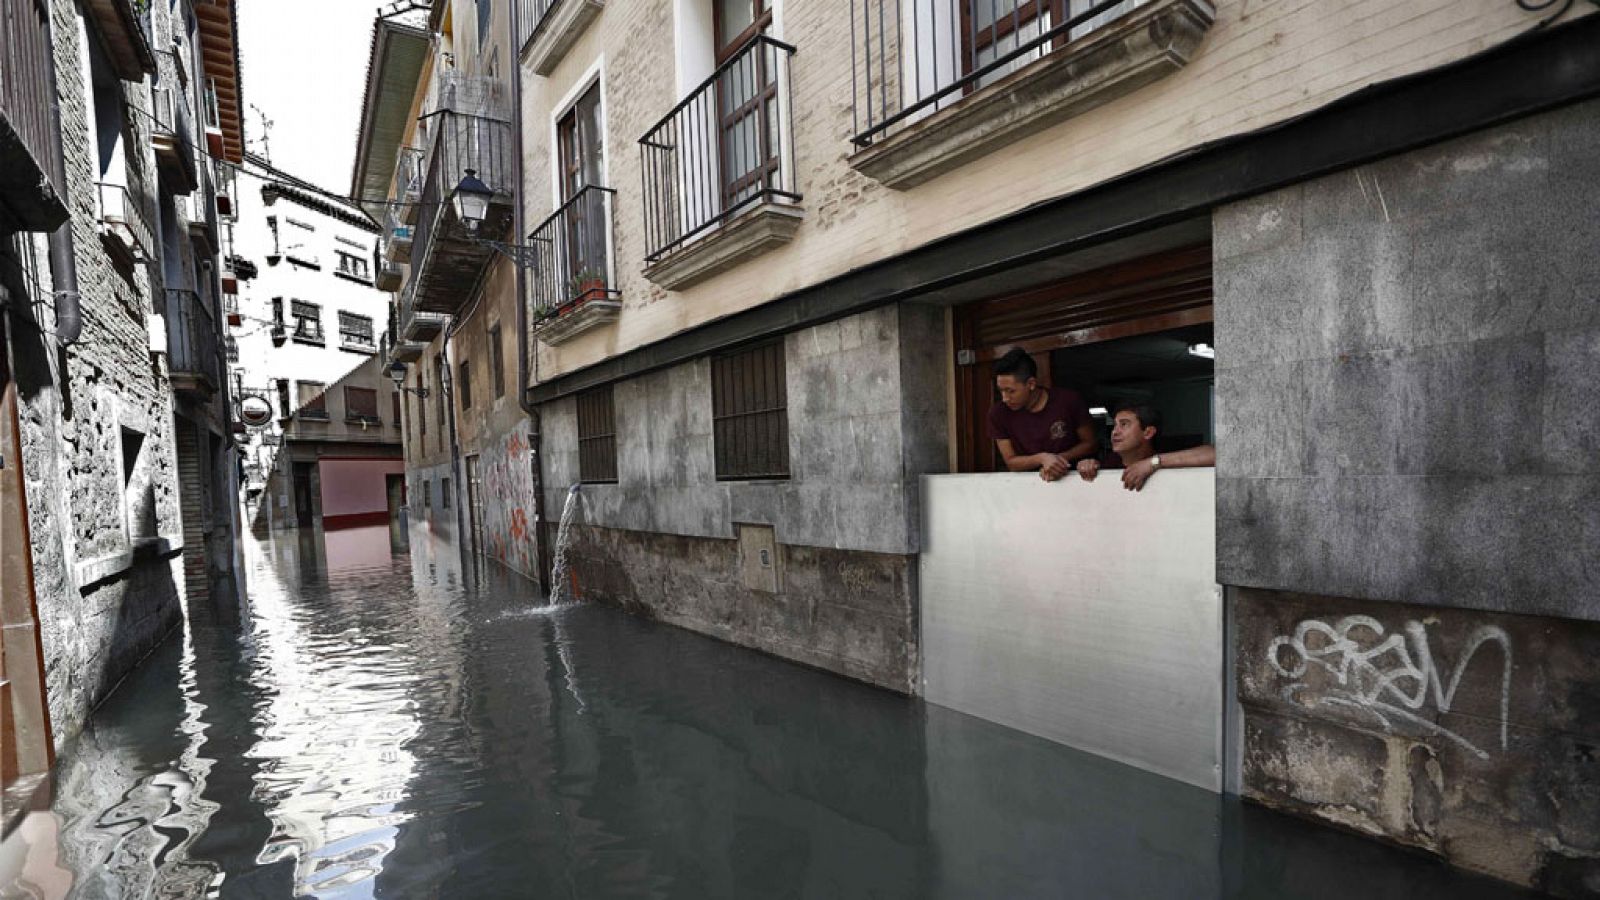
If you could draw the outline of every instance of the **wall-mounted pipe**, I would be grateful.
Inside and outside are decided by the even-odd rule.
[[[538,577],[547,597],[554,588],[550,579],[551,558],[547,546],[543,498],[542,465],[542,432],[539,410],[528,401],[530,343],[528,332],[526,293],[527,289],[525,268],[518,264],[515,273],[518,372],[517,389],[518,404],[529,419],[530,465],[534,467],[534,535]],[[524,152],[521,77],[521,66],[513,66],[511,84],[512,117],[516,124],[513,167],[514,187],[514,233],[518,242],[523,241],[526,230],[524,207]],[[516,46],[520,36],[519,3],[511,3],[509,7],[512,48],[514,55],[522,49]]]

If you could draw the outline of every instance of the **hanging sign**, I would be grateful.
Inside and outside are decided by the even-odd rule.
[[[255,394],[247,394],[240,398],[239,405],[239,415],[245,425],[255,428],[261,428],[272,422],[273,412],[271,404],[265,397]]]

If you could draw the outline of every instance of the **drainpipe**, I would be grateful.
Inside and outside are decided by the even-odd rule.
[[[529,421],[529,449],[536,488],[533,499],[534,535],[539,583],[548,596],[553,587],[550,583],[543,497],[542,468],[542,431],[538,409],[528,403],[529,361],[529,348],[526,295],[527,287],[525,268],[518,264],[515,273],[518,372],[517,391],[518,402]],[[517,243],[522,241],[526,230],[523,204],[524,184],[524,151],[520,57],[521,59],[519,3],[512,2],[509,6],[513,55],[518,62],[511,67],[513,74],[511,88],[512,120],[515,124],[514,189],[514,231]]]
[[[72,219],[69,214],[68,220],[49,235],[49,258],[56,319],[55,336],[62,346],[72,345],[80,339],[83,322],[72,232]],[[50,105],[52,128],[55,140],[53,165],[58,185],[65,198],[68,192],[61,138],[63,132],[60,109],[60,96],[52,52],[48,75],[52,96],[58,99]],[[47,33],[52,49],[54,45],[53,25],[47,25]]]

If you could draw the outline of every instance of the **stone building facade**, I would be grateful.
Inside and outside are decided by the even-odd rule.
[[[1600,680],[1594,661],[1593,402],[1593,169],[1600,18],[1581,4],[1535,16],[1512,2],[1300,5],[1156,0],[1064,22],[1033,21],[1032,51],[1012,56],[992,29],[958,46],[912,28],[861,33],[860,0],[760,4],[760,20],[731,35],[708,1],[670,0],[619,7],[564,0],[531,24],[501,5],[442,2],[404,38],[378,32],[354,190],[398,210],[477,195],[459,175],[414,181],[377,149],[457,162],[383,122],[428,114],[456,77],[485,78],[511,100],[519,166],[513,185],[491,177],[476,240],[452,246],[395,225],[411,255],[397,300],[397,352],[410,386],[441,389],[468,366],[473,403],[408,402],[408,474],[433,486],[474,482],[461,463],[501,439],[527,440],[512,490],[484,491],[461,518],[476,536],[531,508],[534,573],[544,575],[562,507],[576,505],[571,577],[579,595],[909,694],[923,689],[921,543],[933,515],[921,501],[921,478],[997,468],[986,426],[994,360],[1015,346],[1035,356],[1049,385],[1078,387],[1096,408],[1137,399],[1165,404],[1175,437],[1216,444],[1216,572],[1226,627],[1208,651],[1228,660],[1220,783],[1247,798],[1433,852],[1455,864],[1574,897],[1600,889],[1600,847],[1593,832],[1593,740],[1583,718]],[[519,317],[519,409],[479,403],[486,336]],[[442,288],[447,258],[488,241],[468,277]]]
[[[50,730],[57,745],[77,734],[92,707],[183,620],[183,601],[202,602],[218,590],[232,591],[235,553],[225,386],[219,382],[220,357],[204,361],[184,342],[175,365],[170,338],[195,310],[198,282],[176,278],[183,272],[210,272],[213,304],[220,304],[222,271],[210,143],[220,158],[240,144],[236,115],[224,122],[202,85],[232,73],[228,98],[236,114],[237,86],[230,6],[217,5],[222,17],[203,27],[188,4],[160,5],[141,18],[129,4],[106,4],[102,10],[52,1],[48,28],[49,89],[59,112],[51,124],[59,154],[57,185],[68,215],[58,227],[32,223],[7,236],[0,258],[5,280],[8,369],[14,382],[18,457],[7,462],[22,473],[22,490],[9,501],[25,513],[29,548],[4,564],[29,568]],[[26,601],[26,592],[8,577],[6,604],[11,610]],[[202,393],[193,377],[208,368],[216,380]],[[201,64],[202,49],[216,53],[216,66]],[[8,666],[14,646],[8,617]]]

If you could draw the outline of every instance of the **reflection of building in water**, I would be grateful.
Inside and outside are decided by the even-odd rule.
[[[1566,877],[1565,834],[1594,835],[1582,814],[1529,799],[1578,792],[1586,777],[1535,684],[1578,706],[1600,679],[1593,642],[1594,416],[1585,374],[1598,362],[1585,305],[1595,279],[1592,130],[1600,16],[1553,3],[1544,24],[1514,2],[1345,3],[1332,19],[1325,6],[1170,0],[1080,5],[855,2],[830,6],[680,0],[624,19],[593,11],[522,20],[527,5],[440,0],[423,23],[376,25],[352,189],[376,219],[397,322],[390,361],[406,383],[404,445],[414,515],[433,527],[454,525],[474,552],[540,577],[565,491],[580,483],[585,501],[570,555],[581,593],[704,633],[905,693],[927,691],[927,674],[961,668],[924,642],[924,626],[968,584],[1042,613],[1030,636],[1106,628],[1056,587],[1070,577],[1122,579],[1144,614],[1160,607],[1141,520],[1160,494],[1200,527],[1185,585],[1199,584],[1182,624],[1203,635],[1185,669],[1133,654],[1115,679],[1090,665],[1072,677],[1193,685],[1218,761],[1193,779],[1430,850],[1525,885]],[[1035,358],[1048,385],[1076,385],[1096,408],[1147,400],[1166,420],[1156,451],[1214,441],[1216,472],[1156,472],[1141,493],[1013,475],[1015,514],[999,527],[1046,522],[1065,550],[977,556],[976,518],[925,502],[924,478],[992,473],[993,363],[1015,347]],[[1361,654],[1428,621],[1429,646],[1459,648],[1486,627],[1547,670],[1505,685],[1480,649],[1459,690],[1311,705],[1288,698],[1265,650],[1304,621],[1339,621],[1352,614],[1381,624]],[[1480,759],[1409,716],[1527,722],[1528,744]],[[944,594],[923,577],[935,533],[969,554]],[[1001,690],[1022,708],[1051,710],[1053,682],[1021,673]],[[1092,488],[1101,531],[1080,541],[1072,500]],[[1112,631],[1094,645],[1107,652],[1152,635]],[[1519,631],[1498,612],[1531,617],[1549,631]],[[1236,706],[1211,677],[1232,665]],[[1109,622],[1159,633],[1158,616]],[[940,649],[971,650],[978,636],[958,634]],[[1318,682],[1295,697],[1346,696]],[[1445,729],[1482,750],[1491,736]]]

